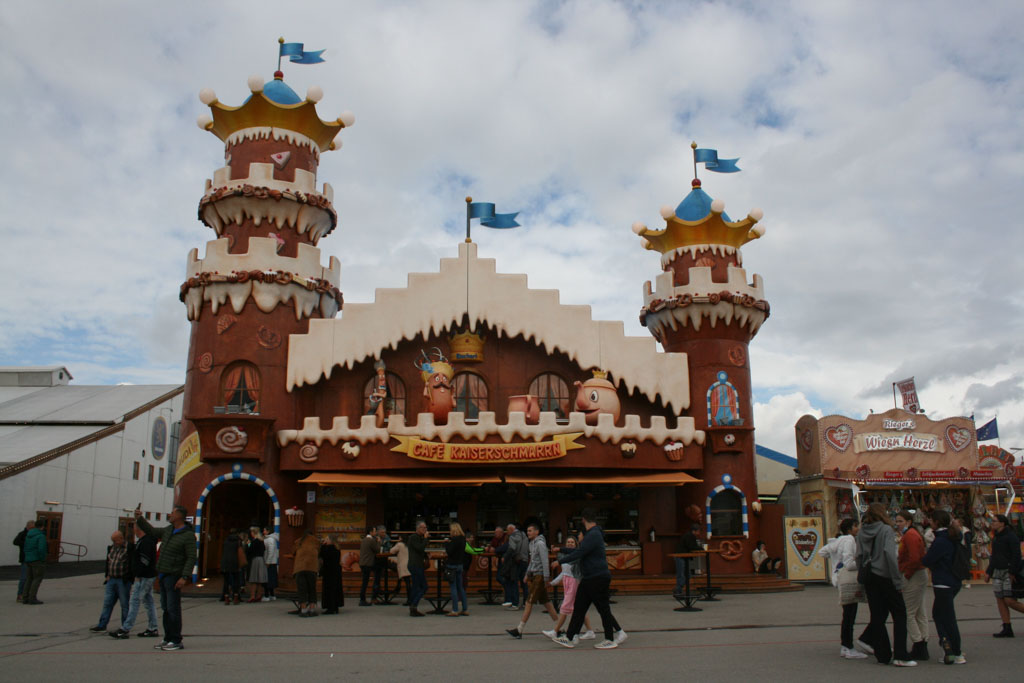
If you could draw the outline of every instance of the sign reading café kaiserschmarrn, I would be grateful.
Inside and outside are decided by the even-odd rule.
[[[432,462],[469,464],[533,462],[561,458],[570,450],[585,448],[574,441],[584,433],[554,434],[551,440],[538,442],[493,444],[487,443],[474,444],[427,441],[414,437],[393,436],[400,442],[391,451],[404,453],[411,458]]]

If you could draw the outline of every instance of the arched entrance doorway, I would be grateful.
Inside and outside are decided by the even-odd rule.
[[[195,521],[198,543],[197,564],[193,572],[193,579],[217,576],[220,572],[221,554],[224,541],[231,530],[244,531],[253,526],[269,526],[276,532],[280,532],[280,507],[276,493],[265,481],[251,474],[237,471],[217,478],[208,484],[198,500]]]

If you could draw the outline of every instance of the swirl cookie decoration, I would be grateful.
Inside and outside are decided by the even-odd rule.
[[[299,451],[299,458],[302,462],[311,463],[318,461],[319,451],[318,446],[312,443],[307,443],[302,446]]]
[[[247,444],[248,438],[246,433],[235,426],[232,426],[223,428],[217,432],[215,439],[215,443],[220,450],[225,453],[237,453],[242,451]]]
[[[205,374],[209,373],[212,369],[213,365],[213,357],[211,352],[205,352],[198,357],[196,365],[199,371]]]
[[[267,349],[276,349],[282,342],[282,336],[275,330],[261,325],[257,331],[257,340],[260,346]]]

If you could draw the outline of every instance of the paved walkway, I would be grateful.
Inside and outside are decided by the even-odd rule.
[[[472,604],[470,617],[450,618],[436,615],[413,620],[402,606],[357,607],[351,599],[339,615],[302,619],[286,614],[293,607],[289,601],[228,606],[207,598],[184,599],[185,651],[153,652],[151,639],[116,640],[87,630],[97,622],[103,594],[101,574],[45,580],[40,591],[43,606],[26,606],[14,602],[16,582],[0,581],[0,595],[11,596],[0,615],[0,657],[4,680],[180,680],[184,677],[225,680],[304,680],[355,675],[365,680],[638,681],[661,677],[751,681],[838,680],[1019,680],[1024,664],[1024,619],[1015,620],[1020,636],[1009,641],[990,638],[999,625],[991,592],[984,584],[962,591],[956,602],[969,665],[952,667],[929,661],[912,670],[883,667],[872,660],[850,661],[838,658],[839,610],[833,588],[815,585],[800,593],[724,596],[720,602],[700,603],[702,612],[678,613],[670,597],[621,597],[612,610],[631,637],[619,650],[599,651],[586,642],[574,650],[561,649],[538,633],[551,624],[545,613],[535,613],[522,640],[512,640],[503,630],[515,626],[521,613]],[[144,611],[136,625],[136,633],[146,624]],[[938,655],[933,629],[931,653]],[[108,628],[115,629],[120,619],[115,616]],[[866,622],[866,604],[858,621]]]

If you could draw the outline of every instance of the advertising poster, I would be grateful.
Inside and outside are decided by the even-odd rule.
[[[819,556],[819,552],[824,542],[823,519],[817,516],[795,517],[788,516],[783,518],[784,532],[786,547],[786,564],[788,571],[788,579],[792,581],[828,581],[824,558]]]

